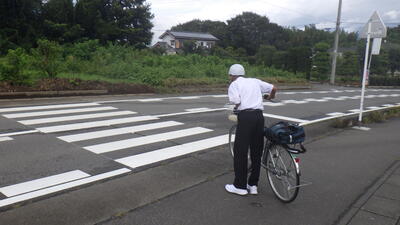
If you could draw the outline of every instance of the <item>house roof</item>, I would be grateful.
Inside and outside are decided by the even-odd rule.
[[[196,40],[202,40],[216,41],[220,40],[211,34],[207,33],[188,32],[169,31],[165,31],[159,38],[161,39],[167,35],[169,34],[177,39]]]

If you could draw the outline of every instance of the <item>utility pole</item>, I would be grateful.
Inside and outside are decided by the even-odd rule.
[[[335,38],[333,55],[332,62],[332,67],[331,71],[330,84],[335,84],[336,65],[337,59],[337,55],[339,39],[340,27],[341,12],[342,0],[339,0],[339,4],[337,18],[336,27],[336,31]]]

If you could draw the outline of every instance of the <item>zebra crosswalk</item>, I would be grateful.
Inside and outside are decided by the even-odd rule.
[[[195,152],[216,147],[227,143],[228,139],[226,135],[216,134],[213,130],[202,127],[191,127],[185,123],[164,119],[169,115],[140,115],[136,112],[127,110],[120,110],[114,107],[102,105],[101,103],[81,103],[77,104],[63,104],[43,106],[35,106],[6,108],[0,109],[0,115],[9,119],[13,119],[22,124],[29,126],[42,133],[50,133],[55,135],[58,139],[68,143],[74,143],[83,149],[96,154],[102,154],[122,150],[129,155],[112,160],[125,166],[137,168],[137,167]],[[188,143],[175,143],[171,146],[164,148],[152,149],[140,154],[134,153],[137,147],[158,143],[188,137],[192,137],[200,135],[200,137]],[[211,109],[206,108],[187,109],[183,114],[206,112]],[[144,135],[140,132],[150,132],[150,134]],[[151,99],[151,101],[158,101],[158,99]]]
[[[136,112],[104,105],[100,103],[81,103],[77,104],[65,104],[6,108],[0,109],[0,115],[4,117],[18,122],[32,129],[27,131],[15,132],[11,134],[20,135],[36,133],[51,134],[50,138],[55,137],[59,140],[77,147],[98,159],[98,155],[108,154],[101,158],[109,162],[114,161],[110,168],[105,163],[100,175],[96,170],[84,169],[86,167],[68,168],[57,174],[50,173],[42,177],[33,176],[32,180],[23,180],[18,183],[5,186],[0,185],[0,207],[8,206],[23,201],[102,180],[130,172],[134,169],[196,152],[214,148],[226,144],[228,140],[228,135],[219,133],[211,129],[198,126],[192,126],[179,121],[167,120],[169,116],[183,115],[214,111],[214,109],[202,108],[190,109],[178,113],[159,115],[141,115]],[[7,141],[18,141],[10,137],[0,134],[0,143]],[[104,164],[98,164],[95,168],[100,168]],[[158,101],[158,99],[151,99],[151,101]]]

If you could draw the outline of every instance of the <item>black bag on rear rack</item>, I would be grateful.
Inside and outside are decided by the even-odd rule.
[[[279,122],[269,128],[265,128],[264,135],[270,140],[276,143],[283,144],[300,144],[305,141],[305,132],[303,127],[295,124],[290,124],[286,122]]]

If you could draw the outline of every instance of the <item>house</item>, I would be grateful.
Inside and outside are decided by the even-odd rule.
[[[151,47],[153,48],[157,48],[164,49],[166,54],[169,55],[171,55],[176,54],[176,50],[174,48],[167,44],[167,42],[160,41],[156,43]]]
[[[185,41],[194,41],[197,47],[210,48],[215,45],[215,42],[219,40],[219,39],[212,35],[208,33],[185,32],[171,31],[167,30],[158,38],[162,40],[162,42],[166,42],[168,46],[173,48],[174,49],[178,49],[182,48]]]

